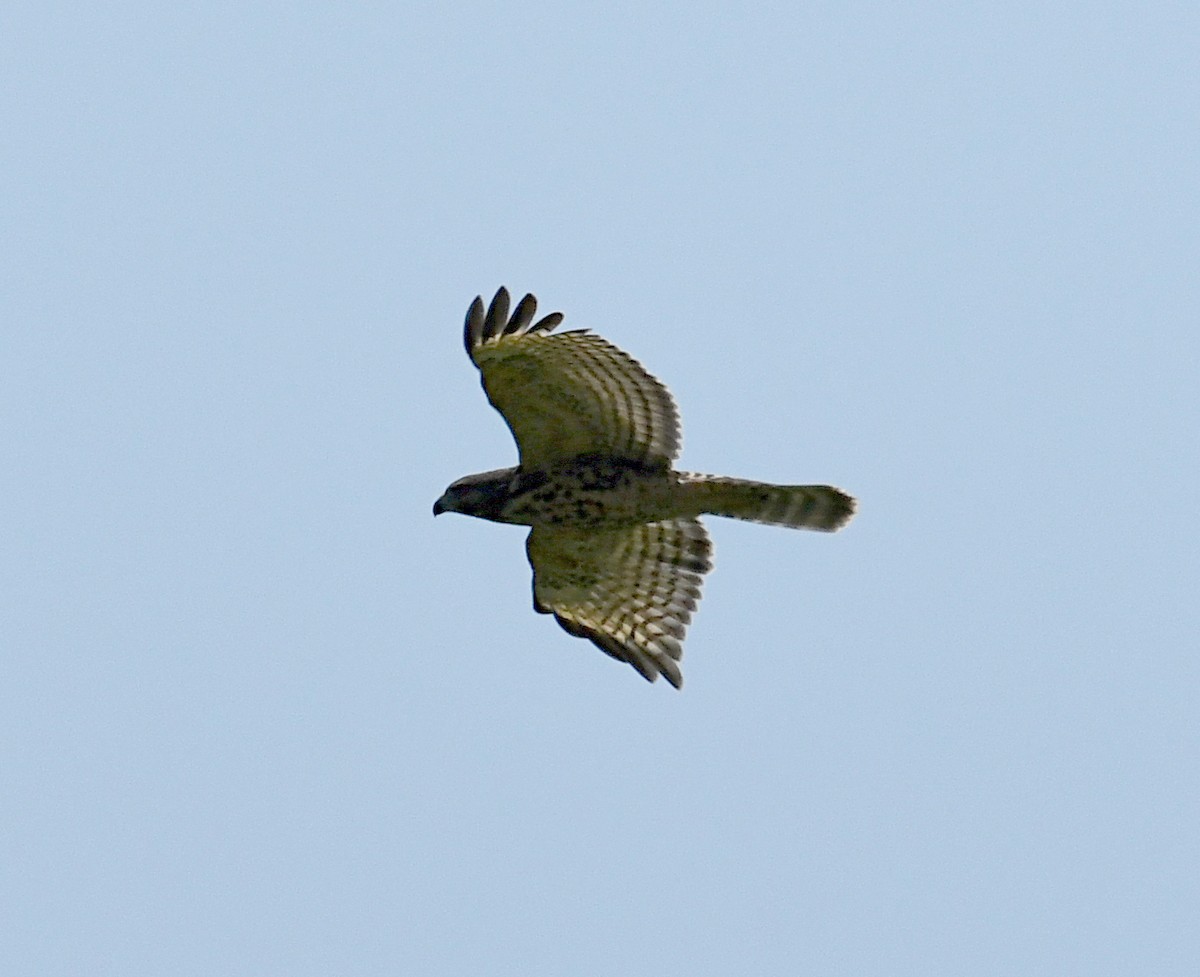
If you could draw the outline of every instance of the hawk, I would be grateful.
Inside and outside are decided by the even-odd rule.
[[[510,313],[510,294],[501,287],[485,312],[481,296],[473,300],[466,317],[463,337],[467,353],[481,373],[484,390],[513,433],[519,452],[518,466],[470,475],[453,482],[434,505],[433,513],[456,512],[493,521],[530,526],[526,551],[533,571],[534,611],[552,615],[568,633],[589,639],[612,658],[628,663],[651,683],[660,675],[678,689],[681,685],[682,640],[700,594],[703,575],[711,569],[711,543],[699,516],[708,514],[789,527],[833,532],[845,524],[855,512],[855,500],[837,488],[825,485],[787,486],[676,471],[672,465],[681,444],[677,410],[667,389],[628,354],[585,329],[551,334],[564,317],[556,312],[535,321],[536,298],[527,294]]]

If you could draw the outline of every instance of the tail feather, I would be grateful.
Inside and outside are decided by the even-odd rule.
[[[786,486],[718,476],[688,475],[683,482],[690,500],[698,506],[698,512],[767,524],[832,532],[844,526],[856,511],[855,499],[833,486],[820,485]]]

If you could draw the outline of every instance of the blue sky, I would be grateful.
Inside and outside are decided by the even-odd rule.
[[[1195,974],[1200,968],[1196,485],[1200,300],[1200,15],[1190,4],[332,5],[246,3],[76,5],[16,2],[0,14],[4,192],[0,197],[0,762],[0,925],[7,972],[29,974],[963,975]],[[449,515],[433,521],[431,503],[459,474],[512,464],[516,453],[459,343],[467,303],[503,283],[626,348],[671,387],[683,411],[683,468],[781,481],[838,483],[860,498],[861,514],[835,537],[710,520],[717,561],[687,643],[684,691],[648,683],[531,611],[522,531]]]

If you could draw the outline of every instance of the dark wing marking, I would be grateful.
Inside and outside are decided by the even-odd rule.
[[[678,455],[680,435],[678,414],[668,390],[628,354],[584,329],[549,335],[564,317],[556,312],[535,322],[536,298],[526,294],[508,319],[509,295],[502,287],[485,313],[482,299],[477,297],[467,313],[463,340],[471,358],[481,372],[485,393],[512,429],[524,468],[539,468],[583,454],[603,453],[664,468]]]
[[[509,301],[508,291],[501,286],[485,314],[482,297],[476,297],[468,311],[464,327],[464,344],[468,355],[474,359],[475,350],[486,341],[494,341],[505,335],[514,335],[552,331],[563,319],[563,313],[553,313],[544,317],[536,323],[531,323],[536,310],[536,298],[531,294],[527,294],[518,305],[511,320],[506,323]]]
[[[681,687],[682,677],[678,662],[682,655],[682,639],[701,592],[702,577],[711,567],[711,545],[704,527],[695,519],[680,519],[607,530],[583,530],[542,526],[534,527],[527,540],[527,552],[533,571],[534,608],[541,613],[550,613],[571,634],[589,639],[608,655],[630,664],[650,682],[662,674],[674,687]]]

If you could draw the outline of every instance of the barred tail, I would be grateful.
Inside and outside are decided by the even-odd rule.
[[[717,476],[687,475],[682,482],[686,498],[699,512],[767,524],[834,532],[850,520],[856,508],[855,500],[837,488],[823,485],[785,486]]]

